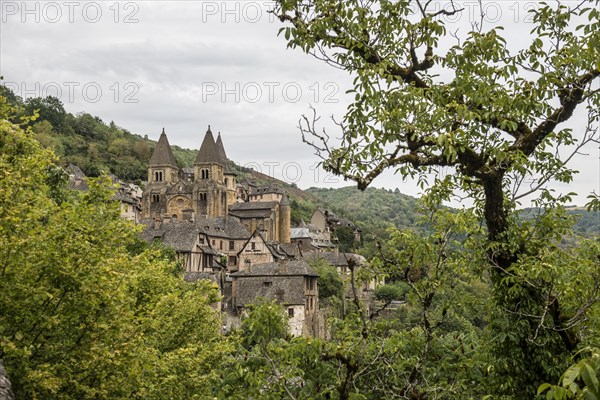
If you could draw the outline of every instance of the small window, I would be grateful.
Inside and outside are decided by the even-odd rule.
[[[220,240],[219,249],[222,250],[223,250],[223,242],[224,241]]]
[[[152,202],[155,203],[161,202],[160,201],[160,195],[156,194],[153,194],[152,197]]]
[[[214,246],[216,242],[213,238],[212,243],[213,247]]]
[[[228,178],[225,178],[224,181],[224,182],[227,187],[228,183]]]
[[[256,250],[256,243],[254,242],[251,243],[251,248],[252,250]]]
[[[272,286],[272,282],[270,281],[266,281],[264,282],[263,283],[263,287],[270,287]]]
[[[172,217],[173,220],[177,220],[177,214],[173,214]]]
[[[292,307],[288,308],[288,317],[294,317],[294,308],[290,308]]]
[[[235,256],[229,256],[228,260],[228,264],[231,266],[233,266],[237,264],[237,257]]]
[[[235,242],[233,241],[229,241],[229,250],[234,250],[235,248]]]
[[[181,207],[184,205],[184,201],[183,199],[179,199],[177,202],[178,206]]]

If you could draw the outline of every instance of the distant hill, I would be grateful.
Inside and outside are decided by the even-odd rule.
[[[360,227],[364,228],[368,226],[382,228],[393,226],[400,228],[414,226],[418,215],[415,211],[417,202],[416,198],[401,193],[399,189],[391,190],[372,188],[368,188],[363,192],[352,186],[335,189],[319,188],[313,187],[306,190],[306,192],[320,199],[322,203],[330,205],[333,211],[352,220]]]

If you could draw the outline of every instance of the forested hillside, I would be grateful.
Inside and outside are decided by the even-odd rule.
[[[148,161],[156,144],[156,142],[120,127],[112,121],[107,123],[96,116],[85,113],[73,114],[66,112],[60,100],[54,97],[21,99],[4,86],[0,86],[0,95],[4,95],[16,111],[11,122],[19,122],[22,116],[33,115],[37,112],[38,117],[24,124],[31,128],[35,138],[45,147],[50,148],[60,157],[60,162],[65,166],[71,163],[78,165],[87,176],[96,177],[103,172],[110,172],[124,180],[139,183],[146,179]],[[192,164],[196,154],[195,150],[183,149],[177,146],[172,146],[175,158],[184,167]]]

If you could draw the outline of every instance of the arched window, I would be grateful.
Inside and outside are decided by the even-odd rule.
[[[177,220],[177,214],[173,214],[172,217],[173,220]]]
[[[228,178],[225,178],[224,181],[224,182],[227,187],[228,183]]]
[[[155,181],[159,182],[163,180],[163,172],[161,171],[155,171]]]
[[[177,203],[179,207],[182,207],[184,204],[184,200],[182,199],[178,199]]]
[[[154,203],[158,203],[160,200],[160,195],[156,194],[153,194],[152,197],[152,202]]]

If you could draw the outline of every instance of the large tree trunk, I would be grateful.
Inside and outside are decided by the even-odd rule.
[[[11,383],[7,373],[4,367],[2,359],[0,362],[0,400],[14,400],[15,398],[12,389]]]

